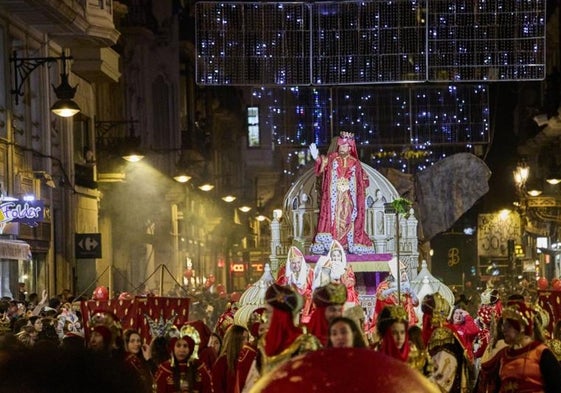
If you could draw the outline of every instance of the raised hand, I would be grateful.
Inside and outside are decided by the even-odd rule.
[[[310,144],[309,149],[311,155],[314,160],[316,160],[317,159],[319,155],[319,151],[316,144],[315,143],[311,143],[313,144]]]

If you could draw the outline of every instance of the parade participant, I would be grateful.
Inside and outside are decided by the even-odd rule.
[[[334,348],[366,348],[367,346],[362,331],[352,319],[345,317],[336,317],[331,320],[329,327],[329,337],[327,347]]]
[[[478,323],[480,330],[477,337],[478,347],[474,354],[475,359],[482,357],[481,356],[485,353],[487,346],[491,339],[491,333],[490,329],[493,322],[501,317],[502,307],[498,290],[493,288],[491,283],[486,290],[481,295],[481,303],[478,309],[477,314],[476,323]]]
[[[505,341],[509,345],[501,359],[499,375],[500,379],[499,393],[527,392],[540,392],[549,393],[558,392],[561,385],[561,366],[553,353],[544,343],[543,335],[533,307],[522,299],[514,299],[508,300],[502,314],[502,329]]]
[[[358,295],[355,286],[356,280],[355,275],[351,267],[347,262],[346,255],[343,248],[339,242],[334,240],[331,244],[329,252],[327,256],[323,256],[319,258],[314,270],[313,290],[331,283],[342,283],[347,289],[347,297],[346,302],[351,306],[359,304],[358,299]]]
[[[458,306],[456,306],[453,311],[450,323],[451,322],[458,335],[462,341],[463,346],[466,348],[466,353],[473,363],[474,358],[474,353],[473,342],[478,335],[480,331],[479,327],[475,323],[471,315],[465,310]]]
[[[315,307],[312,313],[308,326],[308,332],[318,338],[323,346],[327,345],[329,333],[329,324],[332,319],[343,316],[343,311],[344,305],[347,299],[347,291],[345,285],[334,283],[328,283],[327,285],[319,287],[314,291],[313,300]]]
[[[198,347],[200,343],[200,337],[194,326],[185,324],[179,331],[178,336],[170,338],[169,343],[169,348],[171,352],[171,359],[166,361],[159,366],[155,376],[155,393],[213,393],[212,381],[210,373],[203,362],[198,359]]]
[[[220,355],[211,370],[214,392],[217,393],[237,393],[239,388],[236,371],[238,358],[243,347],[249,341],[249,333],[243,326],[233,324],[227,331],[225,335],[222,349]]]
[[[473,381],[473,365],[466,353],[466,349],[456,331],[447,320],[451,306],[439,293],[425,296],[422,303],[423,319],[423,339],[427,342],[426,346],[433,363],[433,371],[430,379],[439,386],[442,392],[453,393],[464,393],[471,392]]]
[[[245,343],[241,350],[237,360],[236,375],[240,392],[245,390],[246,385],[249,387],[253,385],[259,377],[259,371],[261,368],[261,361],[257,343],[262,336],[266,333],[270,322],[266,316],[266,309],[261,307],[254,310],[250,316],[247,324],[252,338],[249,342]]]
[[[214,364],[218,356],[218,355],[213,348],[209,346],[210,336],[211,338],[212,333],[209,327],[201,320],[197,320],[188,322],[187,324],[193,326],[197,331],[199,335],[200,342],[198,346],[198,358],[204,363],[208,370],[210,370]],[[225,329],[231,325],[228,320],[227,327],[220,325]]]
[[[561,362],[561,320],[558,320],[555,324],[553,330],[551,339],[547,340],[546,344],[552,351],[555,355],[557,359]]]
[[[425,375],[428,375],[430,371],[429,367],[430,363],[428,352],[414,345],[409,338],[409,325],[405,309],[401,306],[387,306],[382,309],[377,321],[377,330],[381,340],[377,344],[377,350],[389,356],[409,364]]]
[[[397,260],[395,259],[388,263],[390,268],[390,274],[382,281],[378,285],[376,289],[376,302],[371,322],[372,327],[376,326],[377,320],[379,314],[385,306],[402,305],[406,311],[408,316],[409,326],[417,325],[418,319],[415,309],[419,304],[419,300],[415,292],[411,287],[407,271],[407,267],[400,261],[400,270],[399,274],[400,278],[400,295],[398,299],[398,291],[396,277],[398,277],[397,266]]]
[[[320,154],[315,144],[310,144],[310,152],[315,162],[315,174],[322,177],[320,211],[316,235],[310,250],[317,254],[324,254],[328,251],[332,240],[338,240],[349,253],[360,254],[373,252],[372,242],[365,231],[365,216],[366,202],[365,191],[369,183],[358,157],[353,133],[342,131],[337,139],[337,151],[330,153],[326,156]]]
[[[490,323],[490,340],[485,351],[482,355],[480,361],[480,366],[474,390],[473,393],[493,393],[498,392],[498,388],[500,380],[499,375],[500,362],[507,347],[502,329],[502,319],[498,318]]]
[[[120,320],[116,315],[109,311],[100,309],[93,312],[88,323],[89,326],[94,332],[96,327],[101,326],[105,327],[109,331],[109,335],[105,337],[105,330],[97,332],[102,335],[104,340],[109,338],[110,355],[118,359],[124,359],[125,354],[124,343],[122,335],[122,329]],[[98,336],[97,341],[99,342],[92,344],[97,348],[100,344]],[[91,337],[90,335],[89,345],[92,346]]]
[[[309,351],[318,349],[321,345],[315,337],[309,334],[304,333],[301,328],[294,324],[294,318],[300,310],[302,306],[302,297],[290,287],[276,284],[272,284],[267,290],[265,294],[266,305],[268,315],[267,316],[270,320],[268,329],[259,344],[259,348],[262,359],[262,367],[261,374],[269,371],[293,357]]]
[[[153,385],[153,377],[151,365],[151,350],[149,345],[143,343],[140,335],[136,330],[130,329],[126,329],[123,334],[125,345],[126,356],[125,357],[125,363],[131,367],[131,368],[140,379],[145,389],[144,393],[151,393]]]
[[[88,348],[96,352],[104,353],[110,355],[112,348],[112,336],[111,332],[109,328],[103,325],[97,325],[92,327],[90,333],[90,338],[88,342]]]
[[[312,287],[314,272],[306,262],[303,254],[297,247],[291,246],[288,252],[286,264],[279,270],[276,282],[280,285],[285,285],[294,286],[296,289],[304,299],[304,304],[301,315],[301,319],[302,323],[308,323],[312,306]]]

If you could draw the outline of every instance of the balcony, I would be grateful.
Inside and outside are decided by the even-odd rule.
[[[11,15],[22,20],[26,25],[31,26],[44,33],[51,35],[56,42],[63,47],[69,48],[86,46],[95,47],[105,47],[113,45],[117,42],[120,34],[115,28],[113,18],[114,4],[113,0],[3,0],[0,11],[5,10]]]

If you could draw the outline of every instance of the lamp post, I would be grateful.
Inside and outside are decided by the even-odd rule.
[[[514,181],[517,188],[518,197],[519,199],[517,203],[518,210],[520,217],[520,224],[522,233],[524,233],[524,229],[526,225],[526,210],[527,206],[526,185],[528,181],[530,173],[530,168],[524,160],[521,160],[513,172]],[[514,252],[515,244],[508,239],[508,256],[510,267],[512,285],[515,286],[515,259]]]
[[[395,214],[395,227],[396,249],[396,257],[397,261],[396,266],[396,271],[397,277],[395,278],[397,282],[397,289],[398,305],[401,305],[401,289],[400,246],[400,222],[399,224],[400,214],[408,216],[411,208],[412,202],[404,198],[397,198],[390,203],[384,204],[384,212],[387,214]]]

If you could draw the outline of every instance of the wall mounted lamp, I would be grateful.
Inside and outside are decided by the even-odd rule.
[[[95,121],[96,137],[96,143],[104,149],[109,150],[116,150],[119,155],[125,160],[133,163],[141,161],[144,157],[144,155],[140,148],[141,139],[140,136],[136,136],[134,125],[139,122],[136,120],[109,120],[105,121]],[[122,135],[108,135],[113,128],[123,125],[130,125],[128,134]]]
[[[48,63],[56,62],[60,60],[62,63],[61,81],[59,86],[53,86],[56,95],[58,99],[50,109],[55,114],[62,117],[71,117],[80,112],[80,108],[73,99],[76,92],[77,86],[71,87],[68,81],[68,74],[66,70],[66,61],[73,59],[64,53],[59,57],[39,57],[21,58],[17,56],[17,52],[15,50],[10,60],[13,66],[14,83],[14,87],[11,91],[11,94],[15,95],[15,103],[19,105],[19,97],[23,95],[23,85],[31,73],[39,66]]]

